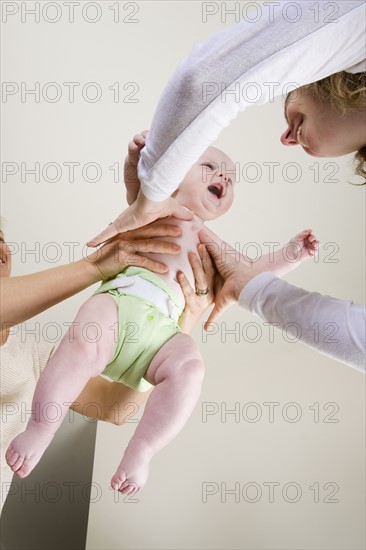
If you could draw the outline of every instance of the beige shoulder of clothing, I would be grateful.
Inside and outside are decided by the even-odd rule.
[[[8,339],[0,348],[0,393],[1,415],[0,448],[1,479],[0,510],[5,502],[11,480],[13,475],[5,460],[5,452],[12,439],[25,428],[25,424],[28,420],[35,386],[54,348],[54,345],[43,341],[38,342],[35,335],[26,333],[24,325],[17,325],[11,329]]]

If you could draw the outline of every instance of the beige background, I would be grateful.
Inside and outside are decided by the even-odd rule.
[[[90,508],[87,549],[227,548],[266,549],[364,548],[365,541],[364,520],[365,408],[363,375],[298,343],[289,343],[281,332],[274,332],[274,341],[270,343],[268,326],[235,306],[220,319],[217,334],[203,340],[200,327],[194,333],[206,361],[207,372],[201,399],[182,434],[152,461],[149,483],[135,500],[115,502],[108,484],[134,428],[133,422],[122,428],[103,424],[98,425],[93,481],[101,488]],[[224,27],[218,14],[203,24],[201,2],[139,2],[134,24],[121,21],[135,8],[120,2],[120,23],[113,23],[112,1],[99,3],[102,17],[95,25],[83,20],[80,7],[75,9],[75,23],[69,23],[66,7],[59,3],[62,15],[58,23],[34,22],[29,15],[22,24],[20,11],[3,25],[2,81],[33,84],[59,83],[63,92],[60,101],[53,103],[28,97],[22,104],[19,92],[3,103],[3,162],[31,165],[56,162],[63,167],[61,180],[54,183],[28,176],[23,183],[18,172],[2,185],[3,215],[8,219],[7,237],[15,246],[13,274],[22,274],[54,266],[51,259],[58,254],[59,264],[70,260],[71,241],[75,243],[75,257],[81,256],[83,244],[110,221],[126,206],[122,182],[114,182],[110,165],[123,162],[127,144],[134,133],[149,127],[159,95],[178,62],[187,54],[194,42],[205,40],[214,30]],[[278,140],[284,126],[282,98],[272,104],[247,110],[222,133],[216,145],[224,149],[245,171],[247,163],[258,163],[264,172],[258,182],[239,180],[234,207],[225,217],[209,225],[231,244],[238,243],[241,248],[254,241],[265,251],[264,242],[285,242],[300,230],[311,226],[322,243],[318,262],[310,261],[286,277],[291,282],[310,290],[358,302],[364,301],[365,254],[365,225],[364,188],[354,188],[347,181],[358,181],[352,174],[351,156],[338,159],[312,159],[299,148],[287,149]],[[72,321],[78,307],[90,293],[89,289],[28,323],[49,339],[57,338],[66,321]],[[75,181],[70,183],[64,162],[98,163],[103,171],[99,182],[91,183],[82,178],[81,167],[75,168]],[[96,104],[83,100],[80,90],[88,82],[97,82],[104,93]],[[69,103],[64,82],[80,82],[75,91],[75,103]],[[223,334],[238,322],[241,333],[249,330],[247,339]],[[274,183],[270,181],[265,162],[279,162]],[[301,166],[301,179],[293,183],[294,172],[285,165],[291,161]],[[122,101],[114,103],[110,86],[119,81]],[[203,422],[203,409],[214,402],[218,411]],[[236,406],[241,414],[236,423],[233,415],[219,415]],[[126,98],[138,85],[137,103],[126,103]],[[254,344],[255,336],[246,323],[254,323],[262,334]],[[204,485],[218,491],[203,502]],[[236,486],[241,494],[224,497],[224,491]],[[269,402],[276,403],[273,423],[269,418]],[[319,422],[314,422],[314,402],[319,404]],[[275,482],[274,497],[270,499],[269,484]],[[288,421],[296,412],[301,415],[297,423]],[[313,177],[316,166],[319,170],[319,182]],[[251,423],[256,411],[262,417]],[[249,179],[255,179],[254,171],[248,170]],[[319,503],[314,495],[319,486]],[[35,249],[33,256],[24,252]]]

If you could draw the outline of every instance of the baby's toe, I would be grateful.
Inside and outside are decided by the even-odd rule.
[[[130,482],[128,480],[124,480],[126,481],[120,486],[119,491],[124,494],[128,493],[127,492],[128,486],[129,488]]]
[[[5,458],[7,463],[11,468],[18,458],[19,455],[18,454],[13,448],[9,447],[6,452],[5,454]]]
[[[121,475],[123,476],[118,475],[114,475],[112,478],[111,483],[111,487],[115,490],[119,491],[126,481],[126,475]]]
[[[121,492],[122,494],[131,495],[137,492],[138,488],[136,484],[132,483],[128,483]]]
[[[25,477],[30,473],[31,469],[27,463],[27,461],[25,461],[21,467],[16,471],[16,475],[20,478],[24,478]]]
[[[18,471],[23,465],[25,458],[23,455],[20,455],[17,453],[18,458],[17,459],[13,464],[11,468],[12,470],[18,474]]]

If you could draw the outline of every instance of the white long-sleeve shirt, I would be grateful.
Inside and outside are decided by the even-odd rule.
[[[323,10],[324,4],[320,3],[319,18],[314,10],[314,2],[297,1],[299,20],[296,14],[284,11],[286,2],[271,2],[270,15],[255,22],[243,21],[215,34],[204,44],[198,44],[176,70],[163,93],[154,116],[146,146],[142,151],[138,168],[143,194],[152,200],[161,201],[173,193],[192,165],[225,127],[247,106],[263,104],[291,89],[317,81],[339,71],[359,72],[365,70],[365,29],[366,7],[364,0],[338,0],[334,5],[337,10],[333,15]],[[254,278],[241,293],[239,303],[280,328],[295,331],[304,343],[357,369],[365,370],[365,310],[362,306],[296,288],[266,272]],[[253,102],[253,90],[257,97]]]
[[[297,1],[299,20],[293,10],[287,10],[288,2],[269,2],[272,6],[267,15],[255,23],[244,20],[222,31],[214,33],[206,43],[195,45],[188,57],[182,61],[163,92],[155,113],[146,146],[142,151],[138,167],[138,173],[144,195],[151,200],[160,201],[171,195],[194,163],[219,134],[239,113],[249,106],[264,104],[277,96],[300,86],[319,80],[342,70],[357,71],[365,70],[365,29],[366,7],[364,0],[339,0],[333,5],[338,9],[332,16],[321,1],[319,17],[314,10],[314,2]]]
[[[270,273],[261,273],[250,281],[242,291],[239,297],[239,305],[251,311],[280,329],[285,330],[287,335],[295,341],[299,341],[321,352],[361,371],[366,371],[365,359],[366,337],[366,311],[365,306],[351,302],[337,299],[314,292],[309,292],[288,283]]]

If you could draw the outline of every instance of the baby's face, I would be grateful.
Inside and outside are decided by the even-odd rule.
[[[172,196],[181,204],[193,211],[196,215],[204,221],[215,219],[228,211],[232,204],[234,196],[233,188],[236,177],[236,172],[234,163],[225,153],[214,147],[209,147],[202,155],[192,167],[177,190]]]

